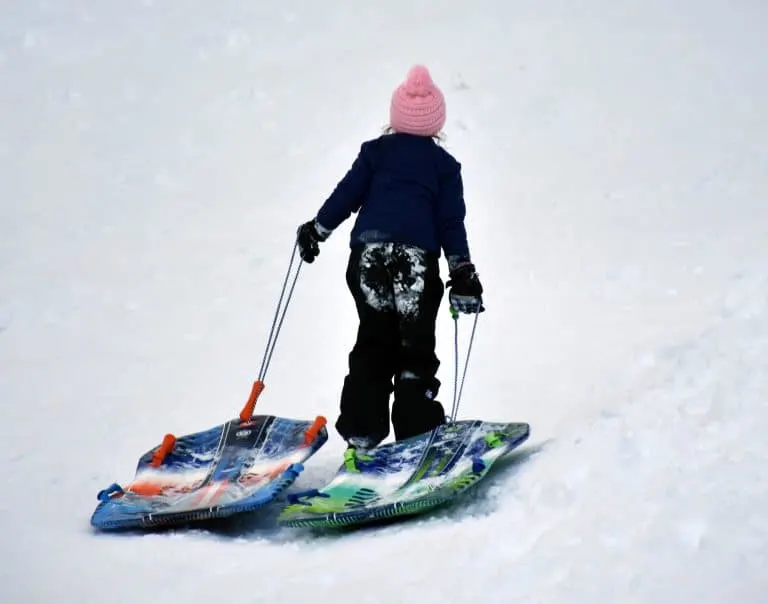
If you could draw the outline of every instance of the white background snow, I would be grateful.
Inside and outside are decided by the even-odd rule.
[[[0,602],[281,602],[726,603],[768,603],[768,7],[763,0],[351,1],[3,0],[0,11]],[[252,519],[226,529],[121,537],[93,534],[88,523],[100,488],[130,481],[138,456],[171,432],[183,434],[214,426],[238,414],[256,376],[298,223],[310,219],[352,162],[362,140],[377,136],[386,121],[390,92],[417,61],[428,65],[448,99],[447,147],[463,164],[472,252],[487,291],[460,417],[531,422],[532,435],[519,464],[505,466],[463,504],[407,524],[323,538]],[[351,219],[323,247],[319,260],[303,268],[257,411],[299,418],[329,417],[331,440],[309,463],[296,488],[312,487],[332,474],[344,449],[332,426],[357,318],[343,279]],[[452,325],[446,306],[439,330],[444,402],[452,393]]]

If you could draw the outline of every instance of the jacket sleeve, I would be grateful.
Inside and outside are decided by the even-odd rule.
[[[463,184],[460,164],[456,163],[451,170],[445,174],[441,179],[437,213],[440,244],[446,256],[451,271],[458,263],[471,261],[465,225],[466,208],[463,193]]]
[[[329,232],[334,230],[353,213],[359,210],[369,189],[372,173],[369,143],[363,143],[357,157],[344,177],[339,181],[334,190],[321,207],[316,217],[318,224]]]

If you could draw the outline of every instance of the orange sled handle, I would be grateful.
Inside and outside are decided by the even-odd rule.
[[[327,421],[325,417],[321,416],[317,416],[313,423],[305,432],[305,445],[307,446],[311,444],[316,438],[321,429],[326,425]]]
[[[264,383],[260,380],[256,380],[253,384],[251,392],[239,416],[241,421],[244,422],[248,421],[253,415],[255,405],[259,396],[265,387]]]
[[[154,453],[149,465],[153,467],[159,467],[163,462],[165,458],[174,448],[176,441],[176,437],[171,433],[165,435],[161,444],[157,450]]]

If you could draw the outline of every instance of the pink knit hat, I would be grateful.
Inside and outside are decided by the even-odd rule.
[[[427,68],[421,65],[417,65],[411,68],[405,81],[398,86],[392,96],[390,108],[390,126],[397,132],[407,133],[423,136],[434,136],[440,132],[446,122],[446,110],[444,97],[441,91],[434,83]]]

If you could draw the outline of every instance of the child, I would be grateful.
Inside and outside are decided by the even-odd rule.
[[[391,97],[390,126],[383,136],[363,143],[354,163],[314,218],[298,228],[297,239],[302,259],[310,264],[319,253],[319,244],[355,211],[359,214],[352,230],[346,280],[355,302],[359,318],[357,340],[349,356],[349,371],[344,380],[336,429],[352,448],[365,449],[375,447],[389,435],[389,397],[394,392],[391,420],[396,441],[432,430],[446,421],[445,410],[435,398],[441,382],[435,377],[440,363],[435,354],[437,313],[444,293],[438,261],[444,250],[449,268],[450,303],[461,313],[482,312],[482,286],[471,262],[464,222],[465,208],[460,164],[435,141],[447,118],[444,97],[425,67],[416,65]]]

